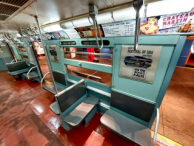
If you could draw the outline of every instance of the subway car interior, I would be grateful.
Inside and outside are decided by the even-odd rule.
[[[194,0],[65,0],[0,0],[0,130],[0,146],[128,146],[194,146],[194,141],[194,26]]]

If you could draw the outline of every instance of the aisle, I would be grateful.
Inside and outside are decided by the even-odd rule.
[[[5,146],[19,146],[23,145],[36,146],[41,146],[45,145],[50,146],[58,146],[62,145],[58,139],[54,135],[38,117],[32,111],[29,107],[30,101],[39,96],[46,95],[49,93],[40,88],[40,83],[36,82],[36,83],[26,80],[20,81],[14,81],[12,76],[8,75],[7,71],[4,72],[0,72],[0,109],[0,127],[1,131],[0,136],[0,145]]]
[[[194,69],[176,67],[175,71],[172,78],[169,86],[166,93],[160,109],[160,116],[159,133],[165,136],[166,137],[186,146],[193,146],[194,140]]]

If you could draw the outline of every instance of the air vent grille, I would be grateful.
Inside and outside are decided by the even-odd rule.
[[[0,0],[0,2],[6,3],[18,6],[20,6],[20,7],[24,5],[28,0]]]
[[[0,4],[0,9],[1,7],[0,12],[0,14],[9,15],[13,14],[17,9],[18,11],[18,7],[15,7],[3,4]]]
[[[0,20],[4,21],[5,20],[11,15],[15,12],[27,2],[30,0],[0,0]]]

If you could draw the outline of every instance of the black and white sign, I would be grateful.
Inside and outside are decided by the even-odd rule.
[[[144,82],[151,83],[153,82],[154,78],[158,63],[161,51],[162,46],[138,46],[138,49],[136,50],[133,49],[133,46],[122,46],[121,54],[120,69],[119,76],[128,78],[136,80],[139,80]]]

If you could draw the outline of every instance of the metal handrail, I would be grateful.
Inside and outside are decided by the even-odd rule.
[[[30,77],[29,78],[29,74],[32,70],[33,69],[38,67],[36,66],[32,67],[28,72],[27,75],[28,81]]]
[[[16,61],[14,60],[13,60],[9,63],[14,63]]]
[[[157,135],[158,128],[159,122],[159,109],[157,107],[156,112],[157,110],[156,123],[154,131],[153,141],[152,146],[155,146]]]
[[[85,81],[83,80],[85,79],[82,79],[78,82],[77,82],[74,84],[65,89],[60,92],[59,92],[54,96],[59,96],[65,92],[69,90],[78,84]]]
[[[47,72],[43,77],[41,80],[41,86],[42,88],[42,83],[44,79],[50,72]]]
[[[107,56],[111,56],[112,58],[113,54],[105,53],[95,53],[83,52],[69,51],[63,51],[66,53],[71,53],[80,54],[84,54],[88,55],[86,54],[94,55],[98,55]]]

